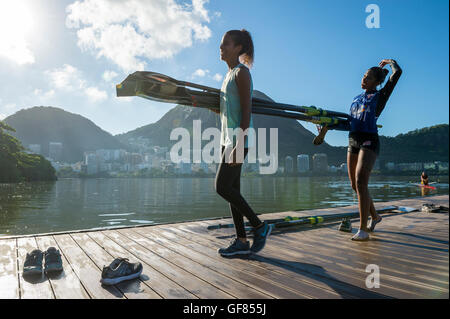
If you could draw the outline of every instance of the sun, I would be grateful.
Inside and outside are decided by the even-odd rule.
[[[0,58],[7,58],[15,62],[20,65],[34,63],[34,58],[33,54],[29,48],[27,40],[32,34],[34,24],[33,15],[27,0],[2,1],[0,3]]]

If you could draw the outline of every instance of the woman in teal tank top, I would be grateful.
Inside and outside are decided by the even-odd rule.
[[[229,204],[236,230],[237,238],[233,240],[229,247],[218,249],[219,254],[223,256],[230,256],[240,254],[248,254],[259,251],[264,247],[266,240],[272,229],[270,225],[261,221],[240,193],[240,183],[241,167],[249,147],[255,146],[253,130],[248,130],[248,136],[245,131],[254,127],[251,112],[253,85],[249,69],[253,63],[254,51],[252,39],[248,31],[244,30],[230,30],[223,36],[220,48],[221,59],[227,63],[228,71],[222,85],[220,97],[221,139],[222,154],[215,181],[215,188],[218,194],[224,198]],[[243,216],[248,219],[254,230],[254,239],[251,249],[246,237]]]

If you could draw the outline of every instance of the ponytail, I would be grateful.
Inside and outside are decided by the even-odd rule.
[[[254,48],[252,38],[250,34],[247,30],[244,29],[240,30],[230,30],[225,34],[231,36],[236,46],[237,45],[241,45],[242,49],[239,55],[241,62],[245,64],[250,68],[252,67],[254,60]]]

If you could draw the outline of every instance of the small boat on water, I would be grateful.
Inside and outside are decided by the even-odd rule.
[[[414,185],[418,186],[422,188],[436,190],[436,187],[435,186],[427,185],[416,183],[411,183]]]

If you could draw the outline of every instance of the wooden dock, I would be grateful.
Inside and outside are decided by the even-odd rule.
[[[336,231],[337,223],[276,231],[271,235],[263,251],[248,258],[222,258],[217,253],[217,249],[228,244],[235,229],[206,230],[208,225],[220,223],[230,223],[232,219],[219,219],[181,223],[90,231],[81,231],[0,238],[0,298],[114,298],[123,299],[146,298],[181,298],[186,299],[209,298],[248,298],[252,299],[277,298],[449,298],[449,213],[424,213],[419,211],[410,213],[386,213],[368,242],[354,242],[350,240],[351,234]],[[50,278],[43,276],[32,281],[23,279],[22,270],[26,253],[38,248],[44,251],[51,246],[57,247],[63,255],[64,271],[60,275]],[[143,265],[143,272],[140,278],[113,286],[105,287],[100,284],[101,269],[118,256],[129,258],[131,262],[140,261]],[[422,203],[432,203],[449,207],[449,195],[395,201],[375,204],[379,207],[394,205],[421,208]],[[321,215],[354,211],[356,206],[349,207],[304,211],[293,211],[262,215],[263,219],[291,216]],[[378,265],[380,273],[380,288],[366,288],[366,279],[369,274],[366,270],[368,264]],[[353,221],[354,234],[358,226],[358,219]]]

